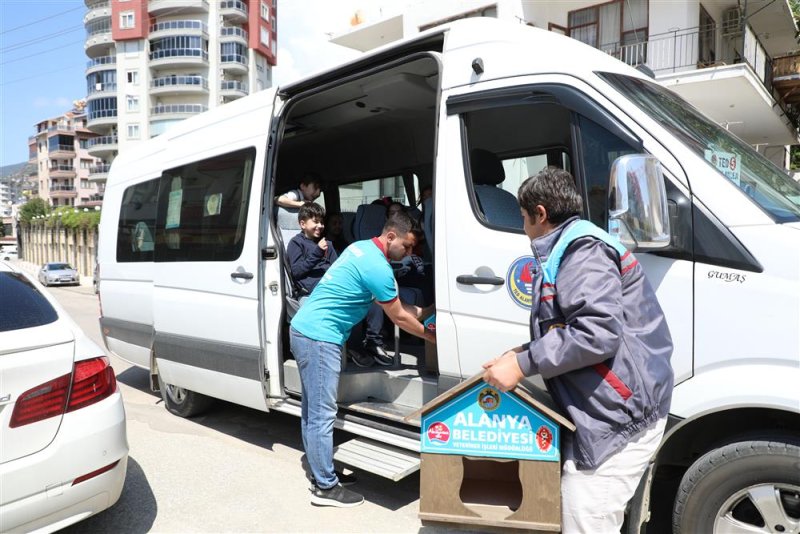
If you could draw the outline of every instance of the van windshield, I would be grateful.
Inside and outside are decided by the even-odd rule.
[[[715,169],[735,184],[777,222],[800,222],[800,185],[744,142],[704,116],[692,106],[679,97],[653,82],[614,73],[600,72],[596,73],[646,113],[660,123]]]

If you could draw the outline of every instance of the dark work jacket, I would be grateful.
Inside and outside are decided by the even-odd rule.
[[[287,247],[287,253],[293,279],[298,286],[309,294],[314,288],[328,269],[338,257],[335,249],[329,239],[327,252],[323,251],[314,240],[307,237],[301,232],[291,239]]]
[[[575,461],[577,469],[593,469],[627,444],[632,436],[650,427],[669,413],[674,378],[670,363],[673,346],[664,314],[642,268],[631,253],[621,256],[616,249],[597,237],[585,236],[574,239],[563,254],[554,284],[543,283],[541,264],[545,262],[565,228],[577,221],[575,216],[548,234],[532,241],[531,246],[535,258],[531,318],[531,343],[516,357],[525,376],[540,374],[554,400],[570,417],[577,427],[575,434],[564,439],[564,457]]]

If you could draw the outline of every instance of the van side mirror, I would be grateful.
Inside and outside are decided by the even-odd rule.
[[[670,243],[670,227],[666,191],[660,162],[655,157],[641,154],[618,157],[612,165],[609,183],[609,233],[617,237],[626,248],[635,251],[659,250],[668,247]]]

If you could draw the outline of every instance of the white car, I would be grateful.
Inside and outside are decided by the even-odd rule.
[[[7,245],[2,248],[2,252],[0,252],[0,260],[9,261],[7,260],[18,259],[18,253],[16,245]]]
[[[34,279],[0,260],[0,294],[8,305],[0,306],[0,532],[55,531],[115,505],[121,494],[127,468],[128,448],[124,407],[114,372],[104,352],[81,331],[60,306]]]

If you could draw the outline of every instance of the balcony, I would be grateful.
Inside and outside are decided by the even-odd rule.
[[[107,179],[108,173],[110,169],[110,164],[100,164],[100,165],[89,166],[89,174],[88,179],[93,182],[103,182]]]
[[[148,10],[151,15],[158,16],[167,14],[190,13],[207,13],[209,9],[209,4],[207,0],[149,0],[148,5]]]
[[[780,95],[786,104],[796,104],[800,103],[800,55],[792,55],[773,59],[773,69],[772,78],[773,86]]]
[[[240,0],[222,0],[220,3],[220,14],[224,20],[241,23],[244,23],[248,21],[248,9],[246,4]]]
[[[157,121],[178,119],[182,119],[207,111],[207,106],[200,104],[164,104],[150,108],[151,117],[151,121]]]
[[[208,53],[204,50],[193,48],[166,48],[150,52],[150,67],[157,70],[161,68],[192,67],[208,66]]]
[[[85,24],[92,21],[104,18],[109,18],[111,15],[111,9],[110,2],[106,1],[100,1],[88,6],[88,10],[82,22]]]
[[[74,127],[70,125],[63,123],[55,123],[57,124],[52,124],[47,127],[47,131],[48,135],[53,134],[63,133],[70,134],[74,133]]]
[[[727,52],[714,54],[713,49],[705,44],[717,42],[716,31],[723,28],[711,27],[682,29],[651,36],[648,41],[630,44],[611,43],[600,48],[629,65],[644,64],[654,72],[659,83],[674,91],[714,120],[750,144],[784,145],[796,143],[796,132],[782,109],[782,103],[773,97],[773,73],[772,60],[750,26],[746,23],[742,31],[728,31],[722,35],[723,46],[717,48]]]
[[[87,26],[87,37],[84,45],[85,53],[91,57],[95,56],[107,51],[114,46],[114,42],[112,38],[112,32],[109,18],[109,24],[91,28]]]
[[[53,147],[49,147],[48,157],[52,159],[68,159],[76,157],[76,151],[74,145],[59,144]]]
[[[114,70],[116,63],[116,55],[109,55],[94,58],[88,61],[87,64],[85,74],[89,74],[103,70]]]
[[[172,75],[153,79],[150,84],[150,94],[155,95],[201,94],[208,94],[208,80],[201,76],[182,76]]]
[[[76,172],[75,168],[71,165],[54,165],[49,168],[49,172],[50,178],[67,178],[67,179],[76,177]]]
[[[222,97],[237,98],[247,96],[248,92],[248,85],[244,82],[233,80],[222,80],[220,89]]]
[[[95,157],[103,158],[107,158],[114,153],[118,151],[118,137],[115,135],[110,135],[106,136],[102,136],[89,139],[88,144],[88,154]]]
[[[114,125],[117,123],[117,109],[112,109],[110,110],[101,110],[90,112],[87,115],[88,120],[87,125],[90,129],[98,127]]]
[[[88,92],[87,99],[88,100],[95,98],[112,96],[116,96],[117,87],[117,83],[98,83],[90,87]]]
[[[221,68],[230,72],[240,74],[248,73],[247,57],[239,54],[222,54],[220,57],[220,64]]]
[[[169,20],[171,21],[158,22],[150,26],[150,30],[149,39],[160,38],[168,36],[200,35],[206,37],[208,34],[208,28],[206,24],[200,20]]]
[[[237,42],[246,46],[248,45],[248,32],[242,28],[236,27],[228,27],[222,26],[220,33],[220,42]]]
[[[51,198],[71,198],[77,196],[77,191],[74,185],[69,185],[51,184],[49,190],[49,194]]]

